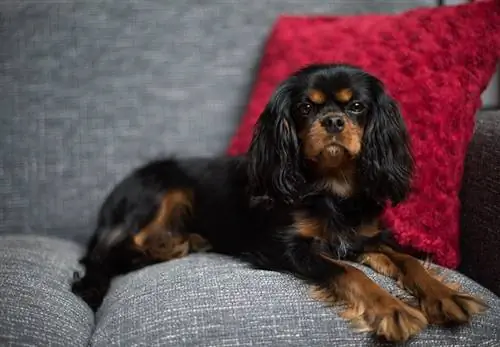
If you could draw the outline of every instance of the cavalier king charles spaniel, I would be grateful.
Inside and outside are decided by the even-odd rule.
[[[167,159],[154,160],[137,169],[116,186],[103,203],[98,216],[96,231],[81,262],[87,270],[82,278],[77,272],[71,289],[95,310],[99,307],[113,278],[152,264],[186,256],[191,252],[210,251],[232,256],[259,268],[293,274],[312,286],[314,298],[327,302],[342,301],[347,307],[344,316],[362,329],[390,341],[405,341],[422,330],[428,324],[464,323],[487,307],[481,300],[444,283],[426,269],[417,258],[400,249],[391,236],[391,232],[380,225],[379,217],[389,201],[394,205],[404,200],[410,190],[413,162],[408,134],[397,104],[386,92],[380,80],[357,67],[342,64],[308,65],[293,74],[278,86],[257,122],[248,152],[240,157]],[[393,296],[347,261],[356,261],[394,279],[418,299],[418,306],[414,307]]]

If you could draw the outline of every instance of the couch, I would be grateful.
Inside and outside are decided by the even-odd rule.
[[[98,206],[113,185],[136,166],[158,155],[209,156],[224,152],[244,110],[263,43],[276,16],[281,12],[338,14],[376,12],[398,12],[417,6],[435,6],[435,1],[265,0],[254,1],[224,0],[203,1],[191,0],[16,1],[10,0],[0,2],[0,346],[352,346],[373,345],[372,336],[354,332],[338,315],[340,309],[326,307],[310,298],[304,284],[286,275],[253,269],[234,260],[214,254],[197,255],[157,265],[117,278],[96,315],[69,290],[73,272],[82,270],[78,262],[93,229]],[[500,112],[483,110],[477,114],[477,129],[467,157],[462,194],[462,262],[458,271],[440,269],[447,278],[458,282],[468,291],[484,298],[492,308],[487,313],[474,319],[471,324],[455,329],[429,327],[409,344],[413,346],[499,346],[500,338],[500,259],[497,252],[500,246]],[[365,269],[368,275],[400,297],[406,295],[390,281]]]

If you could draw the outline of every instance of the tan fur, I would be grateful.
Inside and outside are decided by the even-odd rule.
[[[363,130],[362,128],[355,124],[350,120],[346,118],[345,126],[344,130],[340,134],[340,140],[339,142],[343,144],[351,156],[356,156],[360,153],[362,144]]]
[[[363,272],[347,264],[325,257],[345,269],[345,273],[333,279],[329,288],[313,287],[312,294],[314,298],[332,304],[338,300],[342,301],[348,308],[342,313],[343,317],[353,322],[359,331],[372,332],[390,341],[405,341],[420,332],[427,324],[427,320],[421,312],[389,294],[389,293],[367,277]]]
[[[324,149],[331,144],[332,138],[321,125],[320,122],[315,122],[306,134],[300,134],[303,141],[303,149],[305,157],[309,158],[314,163],[318,177],[322,178],[318,184],[323,188],[327,189],[340,196],[347,197],[353,193],[353,181],[355,169],[354,164],[355,162],[351,156],[347,154],[345,149],[341,145],[331,147],[327,150]]]
[[[328,160],[325,164],[331,167],[338,167],[342,162],[358,155],[361,151],[361,147],[363,132],[361,128],[346,117],[345,117],[345,128],[341,133],[333,135],[327,132],[325,128],[321,124],[321,120],[315,121],[308,130],[298,135],[302,139],[304,146],[304,153],[306,157],[312,160]],[[330,147],[335,144],[337,146]]]
[[[335,95],[336,100],[343,103],[348,103],[352,98],[353,94],[352,90],[348,88],[344,88],[336,92]]]
[[[321,91],[316,89],[312,89],[308,91],[308,98],[314,103],[320,105],[324,104],[326,101],[326,95]]]
[[[137,234],[134,237],[134,243],[140,247],[144,244],[149,235],[157,232],[157,229],[166,228],[171,221],[175,218],[180,218],[180,214],[185,214],[191,210],[191,192],[180,190],[172,190],[164,195],[161,201],[159,208],[155,217],[150,223]]]
[[[357,232],[361,235],[367,236],[369,237],[373,237],[380,233],[379,221],[377,220],[369,224],[362,225],[362,226],[358,228]]]
[[[354,166],[352,161],[348,162],[342,167],[325,174],[324,176],[325,178],[322,183],[325,188],[329,190],[336,195],[344,197],[348,197],[353,194],[354,190]]]
[[[188,234],[174,233],[165,228],[160,228],[155,231],[150,231],[150,233],[144,244],[139,248],[147,254],[153,259],[160,261],[166,261],[184,257],[193,252],[203,252],[208,250],[211,248],[208,242],[199,235],[197,234]]]
[[[184,257],[189,253],[189,239],[184,235],[175,235],[167,229],[159,229],[157,233],[150,234],[147,240],[141,248],[150,256],[154,259],[164,261]]]
[[[209,250],[213,248],[212,247],[208,242],[208,241],[199,235],[197,234],[190,234],[189,236],[190,248],[192,252],[204,252]]]
[[[319,157],[325,149],[326,146],[332,142],[332,138],[321,124],[319,120],[313,123],[310,128],[303,132],[298,135],[302,139],[303,145],[303,150],[305,157],[315,161],[319,159]],[[337,166],[342,160],[342,154],[339,146],[338,152],[332,153],[326,157],[331,157],[330,160],[332,162],[332,166]]]
[[[347,197],[353,194],[354,190],[355,157],[361,152],[363,130],[345,116],[345,128],[340,134],[330,134],[322,125],[320,120],[315,121],[310,128],[298,135],[302,140],[304,156],[313,162],[316,167],[317,176],[323,178],[318,184],[339,196]]]
[[[385,246],[381,248],[381,253],[367,253],[361,256],[359,261],[380,273],[395,279],[400,286],[414,295],[419,301],[421,311],[425,314],[430,324],[463,323],[468,322],[474,314],[477,314],[485,311],[487,306],[482,300],[471,295],[459,292],[459,286],[453,283],[446,283],[435,274],[425,268],[420,261],[409,255],[400,253],[393,250]]]
[[[195,234],[185,234],[171,229],[171,224],[175,222],[177,226],[182,225],[182,219],[191,212],[192,207],[191,203],[192,199],[192,195],[190,191],[182,190],[172,190],[164,195],[162,199],[155,218],[135,236],[133,240],[136,247],[146,253],[155,260],[165,261],[183,257],[194,251],[198,252],[207,250],[211,247],[206,240],[199,235]]]
[[[375,271],[388,277],[393,278],[398,278],[399,270],[389,258],[385,254],[376,253],[370,252],[372,253],[366,253],[362,254],[359,260],[360,263],[366,265],[370,267]]]
[[[480,299],[470,295],[461,293],[453,289],[453,285],[449,284],[445,284],[429,273],[418,260],[408,255],[399,253],[385,246],[383,250],[388,257],[402,269],[406,269],[401,274],[401,281],[406,289],[410,290],[414,295],[420,299],[420,305],[421,309],[426,315],[431,323],[436,324],[443,324],[451,322],[462,323],[468,322],[473,315],[483,312],[488,306]]]
[[[326,230],[324,226],[318,220],[305,217],[300,214],[296,214],[294,217],[294,224],[297,229],[298,233],[304,237],[315,237],[324,238]]]

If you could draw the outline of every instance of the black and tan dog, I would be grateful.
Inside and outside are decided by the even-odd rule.
[[[245,156],[208,159],[168,159],[151,162],[135,171],[121,182],[106,199],[99,214],[97,230],[82,261],[87,271],[81,279],[77,273],[73,290],[95,310],[99,307],[113,277],[156,263],[185,256],[190,253],[207,249],[239,258],[261,268],[294,274],[314,286],[317,298],[330,302],[339,300],[349,305],[345,317],[356,321],[365,330],[391,341],[404,341],[420,331],[429,323],[464,323],[487,306],[480,300],[459,292],[430,275],[417,259],[397,249],[391,241],[390,232],[381,232],[377,221],[388,200],[397,205],[409,192],[413,166],[408,135],[397,105],[386,92],[381,82],[373,76],[355,67],[344,65],[310,65],[292,75],[277,88],[257,123],[249,151]],[[394,297],[344,260],[359,261],[398,281],[420,301],[417,309]]]

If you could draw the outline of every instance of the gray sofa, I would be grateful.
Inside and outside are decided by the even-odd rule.
[[[69,290],[73,272],[81,269],[77,261],[92,231],[98,206],[111,187],[134,167],[155,156],[174,153],[187,156],[214,155],[224,152],[244,110],[263,42],[276,16],[281,12],[326,13],[398,12],[416,6],[435,6],[435,1],[263,0],[251,2],[233,0],[185,1],[162,0],[36,1],[3,0],[0,4],[0,311],[0,346],[351,346],[374,345],[369,335],[354,333],[338,315],[338,308],[329,308],[309,298],[306,286],[293,278],[272,272],[253,270],[234,260],[215,255],[197,255],[147,268],[117,279],[96,316]],[[409,344],[413,346],[500,346],[500,298],[499,256],[500,240],[500,112],[483,111],[478,114],[477,129],[466,164],[462,197],[463,261],[459,272],[441,269],[448,278],[460,282],[465,290],[484,297],[492,308],[469,325],[455,329],[430,327]],[[371,277],[398,295],[405,296],[391,282],[365,269]]]

